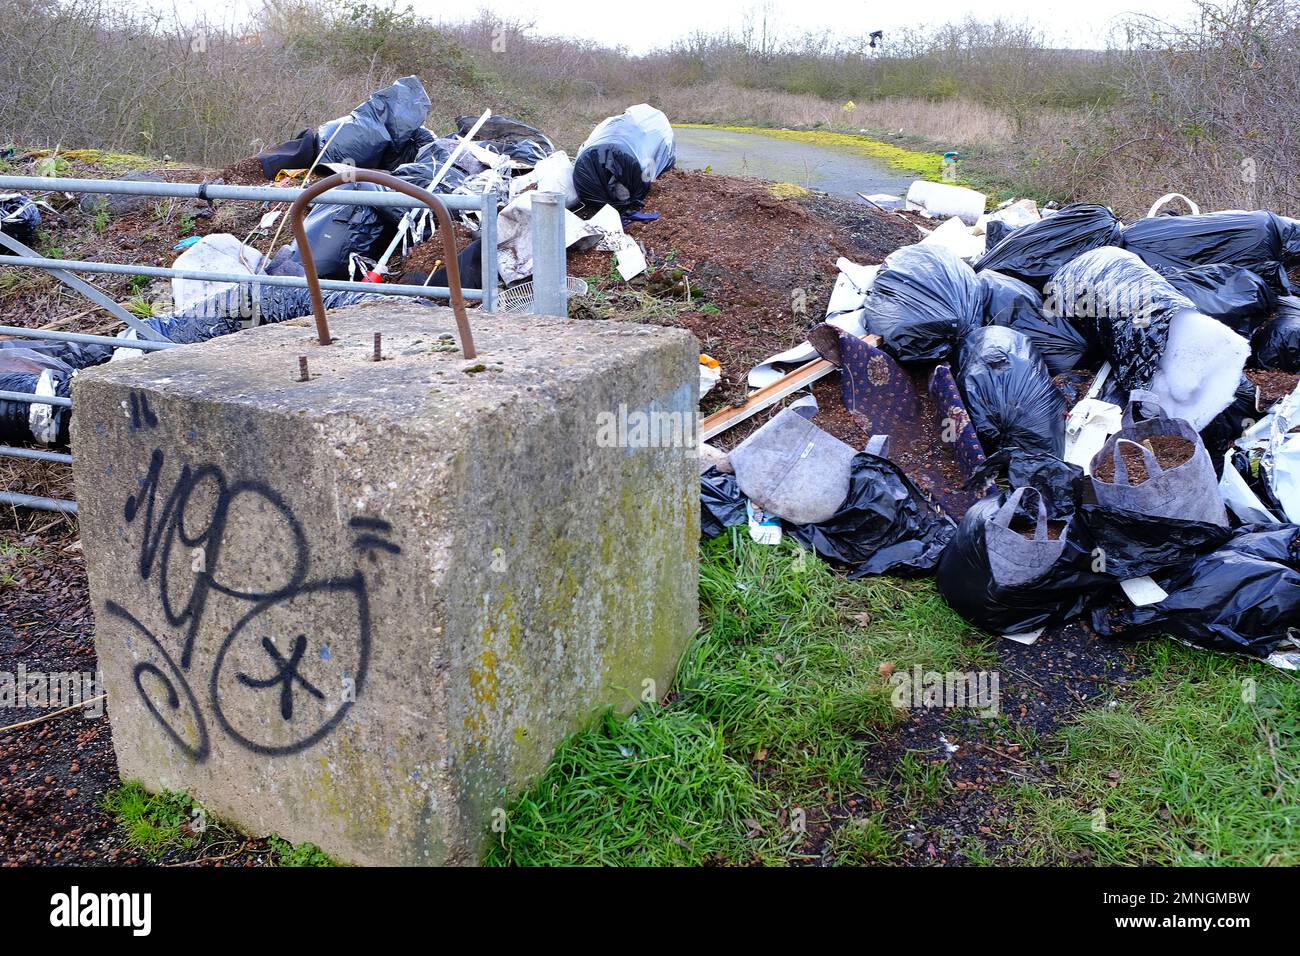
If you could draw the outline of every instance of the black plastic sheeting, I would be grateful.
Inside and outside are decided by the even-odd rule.
[[[881,337],[883,349],[900,362],[933,362],[948,359],[957,342],[982,324],[984,311],[983,294],[975,273],[951,251],[940,246],[916,244],[896,250],[885,259],[870,290],[863,299],[863,321],[868,331]]]
[[[260,152],[258,157],[263,173],[268,180],[273,180],[284,169],[305,169],[310,167],[317,155],[319,148],[316,129],[304,129],[292,139]]]
[[[1257,408],[1258,388],[1243,374],[1231,404],[1217,415],[1199,434],[1214,467],[1216,478],[1221,478],[1225,455],[1248,426],[1258,420],[1262,414]]]
[[[987,251],[975,264],[976,271],[995,270],[1021,280],[1041,290],[1057,270],[1076,257],[1098,247],[1119,244],[1124,225],[1107,207],[1093,204],[1071,204],[1055,214],[1016,229]]]
[[[701,537],[706,539],[716,537],[729,527],[747,522],[746,498],[740,490],[734,474],[719,472],[716,467],[711,467],[701,475]]]
[[[322,163],[348,163],[359,168],[390,170],[404,159],[407,149],[428,116],[431,102],[420,80],[414,76],[407,76],[374,93],[347,116],[322,124],[317,131],[317,140],[324,149],[321,159]]]
[[[1279,299],[1278,309],[1274,317],[1257,329],[1251,340],[1256,362],[1264,368],[1295,374],[1300,372],[1300,298],[1287,296]]]
[[[1016,502],[1010,492],[995,493],[974,504],[963,518],[950,545],[944,551],[937,569],[936,586],[948,604],[968,621],[994,634],[1016,634],[1067,621],[1083,613],[1088,603],[1113,583],[1093,572],[1092,548],[1076,517],[1053,518],[1044,506],[1040,514],[1038,495],[1028,488]],[[995,560],[999,567],[1014,565],[1022,573],[1000,579],[994,568]],[[1047,540],[1039,523],[1053,520],[1057,541]],[[1026,536],[1040,538],[1031,543]]]
[[[1135,608],[1122,603],[1110,608],[1095,608],[1092,613],[1092,628],[1101,635],[1135,638],[1168,634],[1206,648],[1264,657],[1286,641],[1290,631],[1300,620],[1300,525],[1244,525],[1212,551],[1155,578],[1169,596],[1158,603]]]
[[[30,243],[35,240],[41,221],[41,216],[38,206],[26,195],[15,193],[0,194],[0,231],[22,243]],[[4,253],[11,252],[5,247]]]
[[[585,203],[598,207],[608,204],[624,214],[639,211],[643,206],[652,182],[675,165],[675,151],[671,128],[664,114],[648,107],[633,114],[634,107],[623,114],[605,119],[593,131],[576,156],[573,171],[574,185],[580,199]]]
[[[183,344],[192,344],[237,331],[240,319],[260,318],[261,323],[275,323],[313,314],[309,289],[249,283],[240,283],[205,299],[185,312],[153,317],[143,320],[171,341]],[[327,310],[383,299],[434,305],[431,299],[387,296],[380,292],[372,293],[322,290],[322,300]]]
[[[32,434],[29,416],[31,407],[30,403],[14,400],[0,400],[0,443],[9,444],[42,443]],[[42,374],[18,371],[0,372],[0,391],[10,391],[35,394]],[[69,414],[67,408],[50,406],[51,410],[58,423],[58,433],[57,444],[64,445],[68,443]],[[50,369],[56,397],[70,398],[70,374]]]
[[[1256,326],[1267,318],[1277,305],[1278,297],[1266,281],[1250,270],[1240,266],[1217,264],[1197,267],[1170,274],[1167,278],[1172,286],[1190,299],[1197,310],[1222,322],[1244,337],[1249,339]]]
[[[109,360],[114,349],[109,345],[88,344],[42,339],[38,340],[0,340],[0,371],[5,367],[5,350],[25,350],[56,360],[71,369],[78,370],[100,364]]]
[[[483,125],[475,136],[475,141],[485,143],[522,164],[534,165],[555,151],[555,144],[538,129],[520,121],[502,116],[492,116]],[[457,128],[462,137],[467,134],[479,118],[472,116],[461,116],[456,119]]]
[[[395,225],[391,218],[394,210],[370,206],[320,203],[312,205],[304,219],[304,229],[311,248],[318,278],[348,279],[350,257],[353,253],[369,258],[377,257],[392,237]],[[296,241],[276,252],[266,270],[270,275],[305,275]],[[342,185],[338,189],[374,192],[389,191],[372,183],[355,182]]]
[[[1014,329],[998,326],[987,326],[971,333],[962,344],[957,379],[968,411],[985,452],[1008,451],[1041,451],[1060,457],[1064,451],[1066,403],[1064,397],[1053,383],[1047,366],[1028,337]]]
[[[1148,265],[1165,274],[1203,265],[1223,264],[1241,266],[1255,273],[1279,293],[1289,292],[1284,262],[1300,254],[1300,223],[1264,210],[1246,212],[1222,212],[1184,216],[1166,216],[1142,219],[1124,229],[1121,244],[1141,257]]]
[[[1043,298],[1036,289],[1021,281],[994,271],[982,271],[977,276],[983,296],[985,324],[1012,328],[1026,336],[1034,345],[1053,375],[1075,368],[1088,359],[1093,350],[1087,339],[1071,322],[1060,316],[1046,316],[1043,311]]]
[[[849,490],[842,505],[832,519],[812,525],[797,526],[782,522],[787,534],[828,561],[851,569],[850,578],[889,573],[906,575],[933,570],[955,529],[953,522],[935,509],[905,474],[889,460],[861,452],[852,459]]]
[[[1177,310],[1193,308],[1192,302],[1134,254],[1115,248],[1102,248],[1083,254],[1060,269],[1047,286],[1044,307],[1048,315],[1061,316],[1084,325],[1113,367],[1115,382],[1125,391],[1148,388],[1165,349],[1171,316]]]
[[[1222,545],[1231,534],[1228,528],[1212,523],[1153,516],[1123,509],[1104,507],[1086,500],[1079,509],[1093,542],[1104,562],[1101,572],[1120,580],[1152,574],[1163,569],[1185,565],[1199,555]]]

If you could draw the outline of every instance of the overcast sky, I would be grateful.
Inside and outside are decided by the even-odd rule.
[[[535,23],[534,33],[577,36],[643,53],[695,31],[718,32],[739,27],[748,12],[767,5],[780,29],[803,30],[840,29],[855,35],[877,29],[891,30],[907,25],[935,25],[973,15],[981,19],[1005,18],[1030,21],[1044,30],[1054,45],[1100,48],[1116,19],[1132,13],[1150,14],[1165,20],[1184,21],[1196,10],[1194,0],[1004,0],[978,4],[965,0],[926,0],[910,2],[866,0],[769,0],[625,0],[488,0],[474,5],[472,0],[458,9],[470,17],[480,6],[506,19]],[[185,19],[199,11],[216,20],[246,16],[261,0],[135,0],[137,6],[166,11],[177,9]],[[418,12],[433,19],[460,19],[445,0],[409,0]]]

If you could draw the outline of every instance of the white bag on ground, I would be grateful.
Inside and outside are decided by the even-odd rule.
[[[210,272],[238,273],[252,275],[259,273],[263,257],[259,251],[243,244],[235,235],[219,233],[206,235],[179,255],[172,266],[177,269]],[[192,307],[218,293],[232,288],[234,283],[217,282],[182,278],[172,278],[172,311],[177,313],[187,311]]]
[[[938,183],[925,180],[915,180],[909,188],[906,199],[909,207],[915,207],[930,216],[940,218],[959,217],[967,226],[973,226],[984,213],[987,199],[985,194],[963,187],[945,183]]]

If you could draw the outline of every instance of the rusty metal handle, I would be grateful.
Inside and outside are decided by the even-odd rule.
[[[308,284],[320,345],[330,345],[331,337],[313,257],[304,227],[304,212],[309,202],[323,192],[350,182],[364,182],[377,184],[420,200],[431,209],[438,222],[438,228],[441,235],[451,301],[463,355],[468,360],[477,356],[464,303],[458,260],[458,251],[450,217],[445,206],[436,195],[384,172],[357,168],[347,174],[335,174],[308,186],[290,206],[289,216]]]

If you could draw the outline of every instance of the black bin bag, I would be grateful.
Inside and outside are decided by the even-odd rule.
[[[1155,577],[1168,596],[1160,602],[1136,608],[1123,600],[1110,607],[1094,607],[1091,614],[1093,630],[1104,636],[1137,638],[1167,634],[1206,648],[1263,658],[1279,648],[1294,646],[1290,636],[1300,623],[1300,525],[1245,525],[1214,550]]]
[[[1149,387],[1165,350],[1172,316],[1181,309],[1193,309],[1192,301],[1177,291],[1169,282],[1129,251],[1109,247],[1090,251],[1065,264],[1052,278],[1045,289],[1044,310],[1048,315],[1064,317],[1083,326],[1114,369],[1116,383],[1124,391]]]
[[[1065,207],[1055,214],[1016,229],[987,251],[975,264],[975,271],[995,270],[1018,279],[1040,290],[1058,269],[1079,255],[1102,246],[1118,244],[1124,225],[1107,207],[1093,204],[1073,204]]]
[[[41,222],[41,214],[35,202],[25,195],[17,193],[0,193],[0,231],[24,244],[32,243],[35,239]],[[6,255],[13,252],[6,247],[0,246]]]
[[[574,187],[583,203],[598,207],[608,204],[625,214],[639,211],[643,206],[652,183],[675,165],[675,145],[671,126],[664,113],[645,104],[631,107],[621,115],[605,119],[594,129],[575,157],[573,173]]]
[[[408,149],[413,139],[425,137],[418,132],[428,115],[431,102],[420,80],[414,76],[407,76],[374,93],[347,116],[323,124],[317,131],[317,139],[323,151],[321,163],[346,163],[360,168],[388,170],[399,164],[409,153]]]
[[[1241,266],[1256,274],[1278,292],[1286,294],[1289,290],[1284,262],[1300,253],[1300,224],[1263,210],[1247,212],[1221,212],[1184,216],[1161,216],[1138,220],[1124,229],[1121,244],[1159,272],[1168,274],[1197,266],[1220,264]]]
[[[976,274],[983,294],[984,324],[1010,327],[1024,334],[1034,345],[1053,375],[1073,369],[1089,358],[1091,347],[1084,335],[1068,320],[1061,316],[1044,315],[1042,296],[1036,289],[1021,281],[991,270]]]
[[[1278,297],[1266,281],[1245,267],[1223,264],[1196,267],[1170,274],[1166,277],[1172,286],[1190,299],[1199,312],[1216,318],[1244,337],[1249,339],[1255,327],[1266,319],[1276,306]]]
[[[898,467],[888,460],[863,452],[852,458],[849,488],[843,503],[830,519],[816,524],[798,525],[782,522],[786,534],[830,562],[850,569],[850,579],[877,574],[917,574],[932,571],[954,532],[954,523],[937,509]]]
[[[1035,488],[1022,487],[1009,493],[992,494],[973,505],[966,513],[938,564],[936,585],[947,603],[967,621],[993,634],[1018,634],[1067,621],[1081,613],[1092,596],[1112,583],[1092,571],[1092,549],[1075,516],[1051,520],[1046,502]]]
[[[1060,458],[1064,452],[1066,403],[1064,397],[1052,381],[1050,372],[1030,340],[1015,329],[998,326],[986,326],[971,333],[962,344],[957,380],[970,416],[986,454],[1002,451],[1040,451]]]
[[[374,259],[394,232],[394,225],[388,220],[391,212],[372,206],[317,203],[311,206],[304,220],[304,229],[311,249],[318,278],[347,279],[349,275],[349,262],[352,254]],[[267,270],[270,275],[303,275],[302,261],[296,242],[277,252]],[[371,183],[355,182],[336,187],[341,190],[354,190],[374,192],[388,192],[387,188]]]
[[[958,341],[982,324],[983,298],[975,273],[950,250],[936,245],[917,244],[898,249],[887,257],[878,272],[871,289],[863,299],[863,322],[869,332],[882,338],[882,349],[903,363],[931,362],[947,360]]]
[[[720,472],[716,467],[711,467],[701,475],[701,538],[708,539],[721,535],[726,528],[747,522],[746,498],[740,490],[734,474]]]
[[[1300,373],[1300,298],[1287,296],[1280,298],[1276,315],[1257,329],[1252,339],[1255,360],[1262,368],[1294,374]]]

